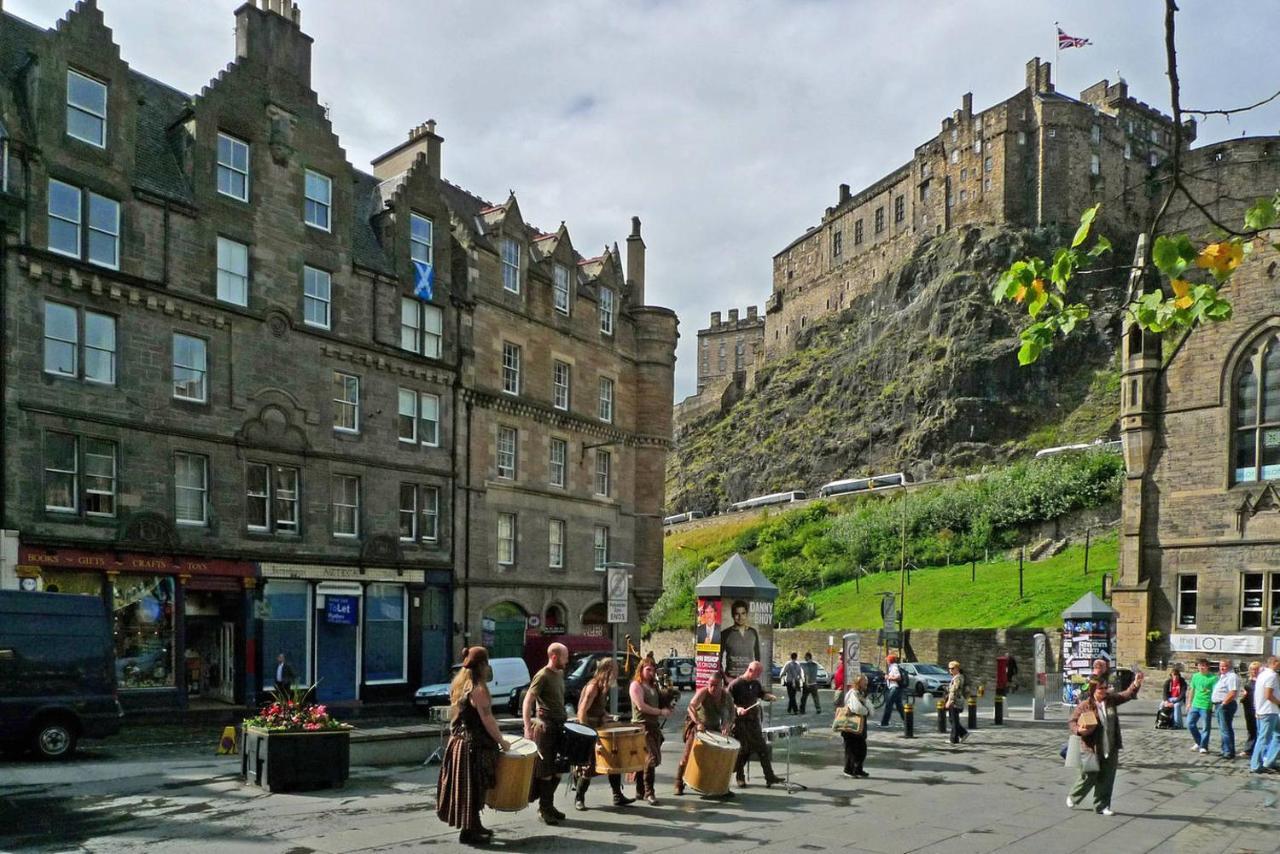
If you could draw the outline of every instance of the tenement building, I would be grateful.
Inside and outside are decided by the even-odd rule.
[[[249,704],[271,686],[280,653],[323,701],[352,703],[406,699],[421,683],[443,679],[462,644],[480,642],[486,608],[542,616],[575,631],[603,621],[598,567],[607,562],[632,564],[639,605],[660,588],[662,475],[669,441],[676,320],[669,310],[644,306],[643,243],[634,220],[625,271],[616,248],[583,260],[563,229],[549,236],[523,223],[514,201],[493,207],[441,178],[441,138],[427,121],[363,172],[351,166],[310,83],[312,39],[301,30],[299,9],[281,0],[254,0],[235,12],[235,59],[198,94],[188,95],[133,71],[121,56],[94,0],[83,0],[49,31],[0,12],[0,189],[3,434],[0,475],[0,586],[103,598],[111,618],[121,696],[126,705],[183,706],[197,699]]]

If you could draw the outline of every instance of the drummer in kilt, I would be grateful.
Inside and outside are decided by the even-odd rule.
[[[691,699],[688,707],[684,731],[684,750],[676,772],[674,795],[681,796],[685,791],[684,774],[699,733],[709,731],[726,735],[732,720],[733,706],[732,699],[725,689],[725,676],[720,670],[711,674],[705,687],[698,690]],[[735,797],[731,791],[720,797],[730,798]]]
[[[536,744],[539,756],[535,764],[529,801],[537,800],[539,818],[548,825],[557,825],[567,817],[554,807],[554,795],[561,776],[568,766],[560,764],[561,747],[566,719],[564,669],[568,660],[568,649],[564,644],[556,642],[548,647],[548,664],[535,675],[527,690],[522,709],[524,736]]]
[[[450,711],[451,731],[439,777],[437,815],[442,821],[461,829],[460,841],[464,843],[484,843],[492,839],[492,833],[481,825],[480,814],[486,791],[494,786],[498,752],[507,749],[491,710],[487,683],[492,676],[487,650],[477,646],[465,651],[463,663],[450,686]]]
[[[643,725],[647,758],[645,770],[634,774],[638,794],[651,805],[658,805],[654,785],[656,770],[661,761],[661,748],[664,738],[661,727],[664,720],[672,715],[672,708],[662,708],[660,704],[660,694],[656,676],[656,667],[651,660],[645,660],[637,670],[629,689],[632,706],[632,722]]]
[[[607,710],[610,688],[615,684],[617,676],[617,663],[611,656],[604,656],[597,659],[595,674],[583,690],[579,699],[577,716],[580,723],[598,730],[607,722],[616,721],[616,716],[609,715]],[[575,787],[574,809],[581,811],[586,811],[585,796],[592,778],[599,775],[593,763],[576,768],[577,781]],[[613,793],[613,805],[624,806],[634,803],[635,799],[626,797],[621,788],[621,774],[608,774],[608,780]]]
[[[730,683],[728,689],[735,707],[735,715],[731,734],[740,742],[740,753],[734,769],[738,788],[746,787],[745,768],[752,755],[757,756],[764,772],[766,788],[785,781],[774,773],[771,764],[770,747],[762,731],[760,702],[773,701],[776,697],[764,689],[760,681],[764,669],[760,661],[752,661],[743,674]]]

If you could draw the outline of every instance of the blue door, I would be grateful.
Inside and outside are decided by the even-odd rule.
[[[318,700],[323,702],[348,701],[357,699],[357,658],[359,596],[326,595],[325,608],[317,613],[317,684],[315,693]]]

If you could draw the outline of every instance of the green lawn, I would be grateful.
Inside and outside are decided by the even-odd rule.
[[[1018,559],[977,564],[976,581],[972,581],[969,564],[912,570],[910,584],[905,587],[905,627],[910,629],[1042,627],[1060,624],[1060,613],[1087,591],[1101,592],[1101,573],[1116,571],[1118,544],[1115,534],[1094,540],[1090,549],[1088,575],[1083,574],[1084,544],[1072,546],[1056,557],[1024,564],[1023,580],[1024,596],[1018,599]],[[851,581],[816,592],[811,597],[817,609],[817,617],[801,627],[817,629],[867,629],[881,627],[881,591],[899,592],[899,574],[893,572],[868,575],[856,585]]]

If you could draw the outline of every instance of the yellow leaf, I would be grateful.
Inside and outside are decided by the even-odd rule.
[[[1178,309],[1185,309],[1191,307],[1194,303],[1194,299],[1188,295],[1178,297],[1174,302],[1175,307]]]
[[[1196,262],[1199,267],[1213,271],[1217,276],[1222,276],[1234,270],[1240,263],[1243,257],[1243,248],[1239,243],[1231,242],[1221,242],[1208,245],[1198,256]]]
[[[1038,295],[1043,295],[1045,291],[1045,284],[1044,280],[1040,278],[1033,279],[1032,287]]]
[[[1027,286],[1019,285],[1014,297],[1015,302],[1019,304],[1023,302],[1027,294]]]
[[[1171,284],[1175,296],[1181,299],[1188,298],[1191,286],[1187,281],[1180,279],[1172,279]]]

